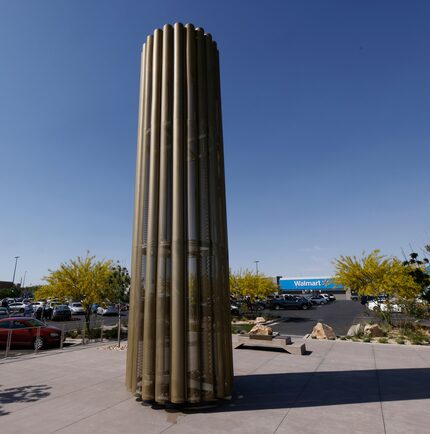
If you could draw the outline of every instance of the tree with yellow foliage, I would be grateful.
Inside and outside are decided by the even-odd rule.
[[[374,250],[369,254],[365,254],[360,258],[353,256],[342,256],[334,261],[335,269],[334,283],[347,287],[360,295],[375,296],[388,295],[388,308],[386,313],[380,312],[386,321],[391,322],[390,297],[397,297],[399,300],[414,299],[421,293],[421,288],[415,281],[408,267],[403,264],[398,258],[392,257],[388,257],[381,255],[379,250]]]
[[[48,283],[35,292],[35,297],[39,299],[56,298],[62,300],[73,300],[80,301],[85,311],[85,317],[88,331],[91,312],[91,308],[94,303],[100,304],[109,298],[113,294],[112,275],[113,272],[112,261],[96,260],[94,256],[87,254],[86,257],[79,257],[66,263],[62,263],[58,269],[54,271],[49,270],[50,274],[43,279]]]
[[[249,270],[242,270],[242,269],[237,272],[232,272],[230,269],[230,289],[231,295],[238,299],[249,297],[253,301],[257,298],[264,298],[277,291],[277,285],[268,277],[261,273],[255,273]]]

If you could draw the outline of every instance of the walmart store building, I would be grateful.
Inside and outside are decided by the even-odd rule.
[[[345,294],[345,290],[342,285],[335,285],[331,276],[321,276],[319,277],[282,277],[278,278],[279,289],[283,292],[295,294],[300,293],[324,293]]]

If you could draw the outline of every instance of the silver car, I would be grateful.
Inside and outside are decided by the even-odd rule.
[[[21,302],[16,302],[12,303],[9,303],[8,307],[11,314],[24,314],[26,310],[27,305]]]
[[[69,307],[73,315],[84,315],[85,313],[85,311],[82,305],[82,303],[78,302],[71,302],[73,303],[69,303]]]

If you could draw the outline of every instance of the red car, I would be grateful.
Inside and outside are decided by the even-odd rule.
[[[18,346],[27,346],[37,349],[45,348],[49,346],[60,346],[62,333],[60,329],[56,327],[48,326],[42,322],[34,318],[16,317],[1,319],[0,322],[0,346],[6,346],[9,330],[12,330],[11,337],[11,346],[17,347]],[[40,331],[38,336],[38,330],[40,326]]]

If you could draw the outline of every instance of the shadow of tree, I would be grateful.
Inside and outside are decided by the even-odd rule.
[[[3,406],[9,404],[21,402],[27,402],[25,403],[35,402],[41,399],[45,398],[50,395],[49,391],[52,387],[45,385],[33,385],[17,387],[5,388],[3,390],[0,384],[0,417],[11,413]]]

